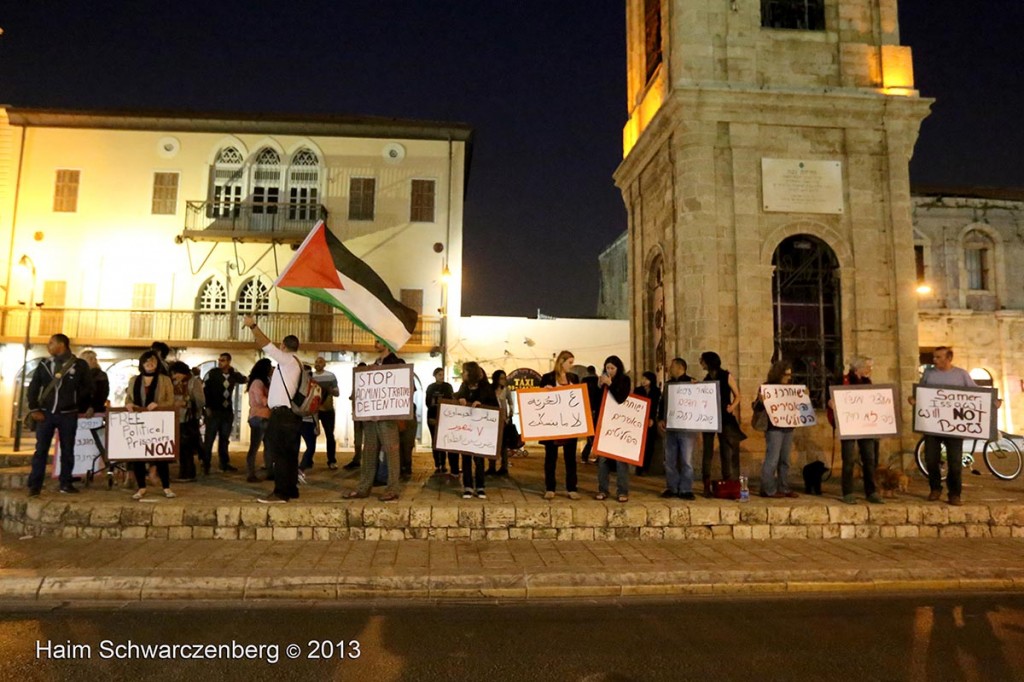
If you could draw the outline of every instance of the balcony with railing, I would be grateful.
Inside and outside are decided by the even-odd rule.
[[[244,313],[177,310],[118,310],[63,308],[33,311],[30,334],[33,343],[44,343],[53,333],[63,333],[70,337],[74,346],[148,347],[154,340],[161,340],[176,348],[201,347],[224,349],[252,347],[252,335],[243,325]],[[303,349],[316,352],[331,351],[372,351],[374,337],[341,314],[326,313],[273,312],[259,314],[260,329],[275,342],[292,333],[299,338]],[[402,351],[409,353],[439,351],[442,319],[420,317],[412,336]],[[2,307],[2,343],[22,343],[25,339],[27,312],[25,307]]]
[[[318,220],[327,220],[327,210],[321,203],[296,203],[222,201],[204,201],[186,201],[185,225],[181,238],[206,241],[301,242]]]

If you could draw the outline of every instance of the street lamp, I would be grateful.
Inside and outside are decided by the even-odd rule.
[[[21,382],[18,389],[19,393],[18,409],[16,419],[14,443],[14,452],[18,452],[20,447],[25,396],[25,383],[27,368],[28,356],[31,345],[30,337],[32,314],[35,305],[36,269],[34,263],[27,254],[21,256],[17,265],[29,271],[31,278],[30,295],[27,302],[27,318],[25,330],[25,335]]]

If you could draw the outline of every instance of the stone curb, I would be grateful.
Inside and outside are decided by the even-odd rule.
[[[561,572],[476,575],[344,575],[270,576],[64,575],[56,576],[34,575],[32,571],[0,571],[0,601],[158,601],[349,600],[493,600],[526,601],[547,599],[705,596],[930,591],[1024,591],[1024,570],[996,568],[989,571],[977,568],[967,571],[939,569],[919,578],[894,576],[892,569],[875,570],[853,569],[825,573],[821,571],[718,571],[712,580],[708,571],[624,572],[604,571],[586,574]]]

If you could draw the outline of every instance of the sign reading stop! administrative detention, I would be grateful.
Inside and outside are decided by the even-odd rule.
[[[914,431],[926,434],[965,439],[976,439],[987,440],[998,438],[997,413],[995,408],[996,390],[992,388],[976,387],[926,386],[914,384]]]
[[[791,384],[765,384],[760,387],[760,394],[771,424],[776,427],[783,428],[791,428],[816,425],[816,414],[810,399],[809,392],[805,385]]]
[[[353,417],[354,421],[408,420],[414,418],[414,407],[413,403],[414,383],[413,366],[409,364],[395,364],[361,367],[356,367],[353,371]]]

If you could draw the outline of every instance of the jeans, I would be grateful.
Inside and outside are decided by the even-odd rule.
[[[205,448],[205,464],[209,465],[209,461],[212,457],[214,440],[219,436],[218,447],[219,466],[221,470],[225,470],[229,464],[228,446],[234,419],[233,412],[215,412],[209,412],[206,421]]]
[[[792,429],[787,430],[775,429],[770,428],[766,433],[766,453],[761,476],[761,494],[771,496],[779,492],[786,493],[791,492],[788,483],[789,460],[794,434]]]
[[[485,486],[484,458],[478,456],[462,455],[462,475],[463,485],[465,489],[483,490]]]
[[[947,488],[950,496],[960,496],[962,491],[962,453],[963,443],[962,439],[930,435],[925,435],[925,454],[930,490],[935,491],[942,491],[941,470],[941,447],[945,444],[947,455]]]
[[[305,445],[305,450],[299,467],[302,471],[313,467],[313,459],[315,454],[317,437],[316,436],[316,425],[315,421],[311,421],[303,420],[300,428],[301,438]]]
[[[246,458],[246,467],[248,476],[255,476],[256,455],[263,441],[263,438],[266,431],[268,420],[257,416],[250,416],[248,422],[250,429],[250,442]],[[264,458],[266,463],[266,450],[264,450]],[[270,468],[268,463],[267,468],[269,472]]]
[[[718,435],[722,479],[729,480],[737,480],[740,472],[740,454],[739,450],[740,430],[735,418],[729,414],[723,414],[722,430]],[[711,480],[711,466],[713,455],[715,433],[703,433],[703,442],[702,475],[705,480]]]
[[[631,465],[621,461],[616,461],[616,496],[627,496],[629,492],[629,476]],[[609,490],[610,459],[600,456],[597,459],[598,487],[600,492],[608,494]]]
[[[563,459],[566,471],[566,492],[575,492],[577,488],[577,471],[576,452],[577,440],[575,438],[559,441],[544,441],[545,453],[545,491],[555,492],[556,483],[555,473],[557,464],[559,446],[563,451]]]
[[[328,465],[332,464],[336,464],[336,453],[337,449],[335,435],[336,414],[333,409],[317,412],[317,418],[320,424],[321,431],[324,433]]]
[[[36,437],[36,447],[33,455],[28,483],[29,490],[37,490],[42,488],[49,451],[55,431],[58,432],[60,445],[60,487],[65,488],[72,485],[74,462],[75,439],[78,416],[75,412],[51,414],[47,412],[43,421],[37,424]]]
[[[681,431],[666,431],[665,438],[665,463],[666,489],[676,494],[692,493],[694,473],[692,462],[694,448],[697,434],[693,432]]]
[[[284,499],[298,498],[298,456],[301,438],[302,417],[294,414],[290,408],[273,408],[268,422],[264,445],[266,452],[269,456],[274,470],[274,494]]]
[[[855,449],[859,451],[863,477],[865,496],[869,497],[876,492],[876,485],[874,479],[874,473],[877,466],[877,446],[878,442],[876,439],[864,438],[865,439],[847,440],[841,441],[842,470],[842,496],[853,495],[853,479],[854,467],[857,459]]]

